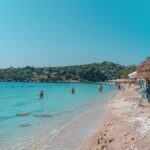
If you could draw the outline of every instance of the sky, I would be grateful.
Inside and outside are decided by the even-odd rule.
[[[0,68],[4,68],[12,66],[14,67],[31,66],[39,67],[48,66],[60,66],[81,64],[96,63],[104,61],[110,61],[126,65],[131,65],[138,64],[149,56],[150,56],[150,1],[148,0],[93,0],[0,0]]]

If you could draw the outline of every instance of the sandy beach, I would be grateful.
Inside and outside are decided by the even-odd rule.
[[[135,90],[136,86],[133,86],[123,91],[119,91],[114,99],[108,103],[107,107],[107,111],[104,116],[103,119],[100,124],[97,128],[96,132],[88,137],[84,142],[82,150],[149,150],[150,148],[149,140],[150,138],[150,104],[148,104],[145,100],[142,107],[138,106],[141,97]]]

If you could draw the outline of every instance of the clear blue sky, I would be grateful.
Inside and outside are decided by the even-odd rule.
[[[11,66],[15,66],[15,67],[28,65],[33,66],[55,66],[90,63],[105,61],[111,61],[127,65],[132,64],[137,64],[150,55],[150,1],[140,0],[0,0],[0,68],[3,68]]]

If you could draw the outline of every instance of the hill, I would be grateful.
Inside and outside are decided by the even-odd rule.
[[[93,82],[102,81],[120,78],[128,78],[128,74],[136,70],[136,66],[125,66],[117,64],[110,62],[104,62],[100,63],[95,63],[91,64],[79,65],[60,67],[49,67],[37,68],[28,66],[21,68],[13,68],[13,67],[5,69],[0,69],[0,81],[4,81],[31,82],[31,81],[36,82],[56,82],[60,81],[63,82],[68,81]]]

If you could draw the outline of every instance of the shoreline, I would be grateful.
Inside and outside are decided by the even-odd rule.
[[[84,112],[79,115],[79,116],[75,118],[70,122],[69,122],[61,129],[59,131],[58,135],[56,135],[50,142],[49,140],[45,146],[45,150],[53,149],[54,150],[78,150],[82,148],[82,144],[84,140],[88,136],[95,132],[96,127],[99,122],[103,117],[104,113],[105,114],[107,102],[110,100],[110,97],[115,97],[117,93],[113,92],[108,96],[104,97],[106,99],[103,101],[97,102],[97,104],[96,104]],[[97,115],[98,114],[100,115]]]
[[[56,150],[149,150],[150,126],[150,105],[146,100],[142,102],[143,106],[141,107],[138,106],[141,96],[135,89],[138,88],[134,85],[130,86],[132,87],[126,86],[124,90],[115,92],[115,90],[111,92],[105,97],[105,94],[103,95],[105,99],[98,101],[91,107],[77,117],[71,120],[71,121],[60,128],[57,128],[51,131],[48,129],[44,130],[34,138],[33,142],[23,149],[38,150],[42,149],[47,150],[51,149]]]
[[[147,101],[143,101],[143,107],[138,106],[141,96],[137,91],[135,91],[136,86],[128,87],[123,91],[119,91],[114,99],[108,102],[107,106],[107,110],[103,117],[102,121],[100,121],[100,123],[97,127],[95,133],[94,133],[87,137],[83,143],[81,150],[149,150],[150,144],[149,145],[150,131],[150,106]]]

